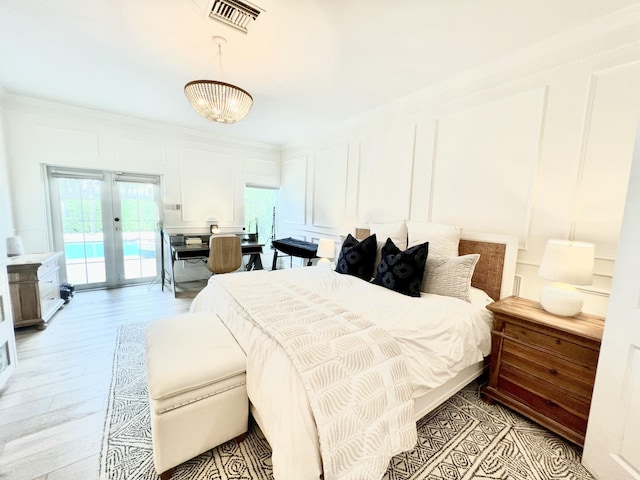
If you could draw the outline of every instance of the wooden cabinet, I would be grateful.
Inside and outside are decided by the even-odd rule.
[[[560,317],[546,312],[538,302],[516,297],[509,297],[487,306],[494,314],[490,376],[489,383],[481,392],[486,400],[499,402],[537,422],[578,445],[583,446],[604,323],[604,318],[582,313],[575,317]]]
[[[48,253],[21,255],[10,259],[7,267],[13,312],[14,326],[18,327],[34,325],[41,329],[45,328],[48,321],[65,302],[60,298],[58,270],[58,259],[61,255],[61,251]]]

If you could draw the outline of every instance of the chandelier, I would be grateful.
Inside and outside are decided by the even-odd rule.
[[[184,88],[185,95],[195,111],[207,120],[222,123],[231,124],[240,121],[248,114],[253,102],[253,98],[246,90],[226,82],[210,80],[194,80],[186,84]],[[226,39],[216,36],[212,38],[218,46],[218,60],[220,73],[222,71],[222,44],[226,44]]]

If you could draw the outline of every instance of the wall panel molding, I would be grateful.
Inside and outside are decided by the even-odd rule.
[[[535,197],[535,181],[540,160],[547,95],[547,89],[543,87],[472,106],[437,118],[434,129],[434,146],[429,213],[430,221],[462,225],[468,230],[518,235],[520,248],[526,248],[526,241],[529,237]]]
[[[571,222],[570,238],[595,242],[598,256],[609,258],[615,258],[618,234],[622,224],[623,209],[626,199],[626,188],[619,188],[628,178],[635,140],[635,129],[632,125],[637,122],[640,109],[640,91],[635,87],[640,81],[640,60],[593,72],[590,77],[583,122],[579,162],[579,172],[574,192]]]
[[[35,143],[38,147],[40,155],[39,161],[44,163],[68,165],[70,164],[74,165],[78,164],[82,165],[95,160],[99,158],[98,135],[94,132],[86,131],[69,128],[62,128],[43,125],[35,125],[33,135]]]
[[[491,92],[505,91],[522,82],[538,82],[540,78],[547,78],[568,69],[583,65],[607,63],[614,59],[636,58],[640,42],[637,32],[640,24],[640,4],[636,3],[633,7],[625,9],[555,36],[461,73],[440,83],[428,86],[387,105],[384,109],[378,109],[377,114],[386,118],[399,118],[418,111],[424,105],[442,104],[451,101],[457,101],[464,97],[460,92],[473,95],[486,95]]]
[[[307,154],[282,161],[282,172],[281,179],[282,191],[280,205],[280,222],[291,225],[299,225],[301,226],[306,224],[306,213],[307,169],[308,159]]]
[[[279,164],[271,160],[249,157],[245,157],[243,164],[244,175],[245,183],[255,186],[280,187],[280,173]]]
[[[359,155],[357,216],[358,222],[390,222],[409,218],[411,205],[411,191],[413,183],[414,157],[416,138],[416,127],[414,123],[408,126],[389,129],[382,135],[369,133],[360,138],[359,145]]]
[[[181,210],[182,221],[205,223],[211,221],[226,222],[230,223],[234,222],[234,197],[235,175],[232,155],[185,148],[181,152],[180,164]]]
[[[165,148],[163,144],[158,144],[152,141],[146,141],[135,139],[121,137],[117,139],[117,151],[118,161],[124,164],[135,164],[140,163],[165,166],[166,164]]]
[[[345,215],[349,150],[349,145],[345,144],[313,153],[313,174],[312,223],[313,227],[334,228],[339,227],[342,223]]]

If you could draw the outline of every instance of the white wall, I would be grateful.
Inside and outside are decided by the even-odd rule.
[[[611,300],[609,304],[599,357],[582,462],[597,479],[640,480],[640,411],[637,407],[640,403],[640,312],[638,305],[640,278],[640,257],[637,252],[640,239],[640,129],[638,129],[627,197],[618,255],[612,287]]]
[[[208,233],[210,223],[217,223],[223,231],[241,231],[244,226],[244,187],[246,183],[278,186],[280,181],[279,161],[280,151],[278,147],[185,129],[23,97],[7,96],[4,101],[6,141],[8,152],[9,181],[16,233],[23,236],[26,252],[46,251],[52,248],[48,225],[48,206],[44,165],[50,165],[154,174],[160,175],[165,206],[179,204],[180,210],[165,208],[163,214],[164,229],[169,232]],[[9,190],[2,188],[2,197]],[[3,178],[0,168],[0,183]]]
[[[467,230],[518,235],[520,243],[517,272],[520,296],[537,299],[544,281],[536,276],[545,243],[551,237],[595,242],[597,260],[594,284],[586,288],[585,311],[605,315],[633,148],[634,133],[640,107],[640,48],[638,38],[640,8],[571,32],[422,91],[343,124],[316,137],[284,148],[282,195],[288,206],[281,216],[279,237],[288,235],[312,241],[320,237],[338,238],[367,223],[410,219],[456,224]]]
[[[13,217],[11,208],[10,187],[8,165],[8,159],[6,145],[6,123],[3,106],[1,101],[5,93],[0,89],[0,257],[6,257],[6,237],[13,236],[14,234]]]

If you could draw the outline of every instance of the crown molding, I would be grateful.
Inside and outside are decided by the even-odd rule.
[[[139,132],[155,135],[178,137],[186,141],[211,143],[212,142],[229,146],[251,148],[279,153],[281,149],[278,145],[250,140],[174,125],[118,114],[47,100],[15,94],[4,91],[0,88],[0,99],[6,108],[18,113],[27,113],[35,115],[43,115],[64,116],[76,121],[81,118],[93,121],[112,128],[134,128]]]
[[[551,37],[440,82],[428,85],[410,94],[347,119],[308,138],[284,146],[285,151],[323,136],[355,131],[373,125],[404,120],[414,122],[426,110],[453,102],[457,102],[487,91],[496,90],[525,79],[554,72],[574,64],[584,63],[610,56],[631,54],[636,60],[640,58],[633,48],[640,48],[640,2]],[[633,60],[628,58],[622,64]]]

